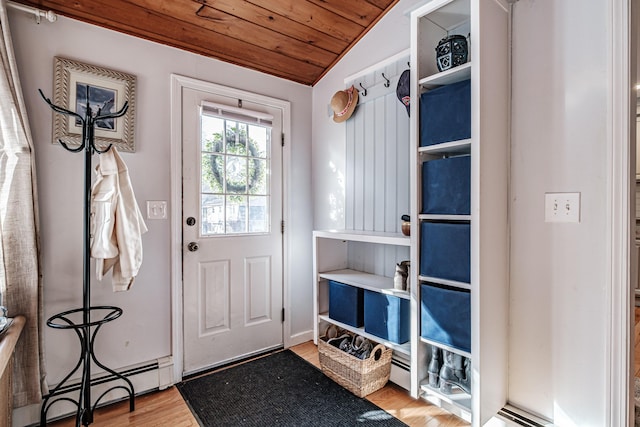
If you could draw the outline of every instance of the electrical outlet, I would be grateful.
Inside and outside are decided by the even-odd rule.
[[[545,222],[553,222],[576,223],[580,223],[580,193],[545,193]]]

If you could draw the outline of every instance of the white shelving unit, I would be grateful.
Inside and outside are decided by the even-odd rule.
[[[411,238],[399,234],[341,230],[335,231],[317,231],[313,232],[314,306],[314,330],[316,341],[330,323],[383,343],[394,350],[391,380],[408,389],[413,397],[425,399],[471,422],[474,427],[482,426],[506,404],[507,384],[508,268],[508,226],[507,209],[509,102],[509,6],[507,0],[432,0],[411,13],[411,97],[410,132]],[[411,309],[411,333],[409,342],[399,345],[368,334],[364,330],[337,322],[328,316],[329,280],[409,300]],[[421,147],[420,142],[420,95],[426,91],[470,79],[471,138]],[[469,295],[471,351],[421,336],[421,286],[424,282],[443,285]],[[470,280],[464,282],[420,274],[422,223],[435,221],[470,224]],[[422,214],[422,163],[458,155],[470,155],[470,213],[464,215]],[[428,385],[428,366],[433,346],[461,355],[471,361],[471,394],[454,387],[450,395]],[[467,63],[442,72],[437,70],[435,48],[441,39],[452,34],[469,35],[470,51]],[[393,290],[394,264],[407,259],[411,261],[409,293]]]
[[[411,343],[398,344],[366,332],[363,327],[354,327],[330,318],[328,313],[329,299],[329,280],[364,289],[410,300],[410,293],[394,289],[392,273],[397,262],[409,259],[411,239],[401,234],[342,230],[338,231],[313,231],[314,307],[314,337],[316,344],[330,323],[334,325],[382,344],[394,350],[394,362],[392,366],[391,380],[409,390],[411,381],[409,369],[411,357]],[[372,260],[368,262],[357,261],[363,257]],[[351,265],[356,263],[357,269]],[[367,255],[358,255],[359,252]]]
[[[411,245],[412,285],[411,393],[446,409],[471,422],[473,426],[482,426],[506,404],[507,384],[508,266],[508,227],[507,214],[509,87],[509,6],[506,0],[434,0],[411,12],[411,148],[411,180],[413,184],[411,200]],[[420,146],[420,95],[435,88],[471,79],[471,138],[457,141],[451,141],[424,147]],[[464,351],[421,336],[421,283],[439,283],[470,293],[471,331],[471,351]],[[452,221],[470,224],[470,283],[465,283],[434,277],[420,276],[419,271],[421,256],[421,224],[426,221]],[[432,160],[457,155],[470,155],[471,173],[470,215],[435,215],[422,213],[422,163]],[[456,388],[454,393],[446,394],[429,386],[427,369],[433,345],[471,359],[471,394],[465,393]],[[469,35],[469,55],[467,63],[441,72],[436,67],[435,48],[440,40],[452,34]]]

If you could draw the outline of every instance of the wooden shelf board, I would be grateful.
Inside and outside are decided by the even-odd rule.
[[[471,154],[471,149],[472,139],[468,139],[458,140],[445,142],[426,146],[422,146],[418,147],[418,152],[421,154],[434,154],[438,155],[455,154]]]
[[[467,290],[473,290],[470,283],[461,282],[450,280],[435,277],[425,276],[420,275],[418,279],[422,282],[427,282],[444,285]]]
[[[420,337],[420,341],[424,343],[438,347],[444,350],[450,351],[452,352],[460,355],[467,358],[471,358],[471,353],[465,351],[445,344],[439,343],[439,342],[422,337]]]
[[[355,270],[346,269],[331,271],[319,273],[319,277],[325,279],[335,281],[360,288],[394,296],[405,299],[410,299],[409,292],[405,291],[397,290],[393,288],[393,278],[371,274]]]
[[[471,221],[471,215],[462,215],[440,214],[419,214],[419,219],[422,220],[446,221]]]
[[[471,78],[471,61],[464,64],[426,77],[420,80],[419,83],[422,88],[429,90],[446,85],[466,80]]]
[[[422,393],[422,397],[437,406],[442,407],[454,413],[469,422],[471,421],[471,395],[464,392],[457,387],[453,388],[451,394],[446,394],[437,389],[431,387],[424,381],[420,386]]]
[[[393,245],[400,246],[410,246],[411,241],[409,236],[405,236],[400,233],[378,232],[371,231],[349,230],[315,230],[313,233],[314,238],[326,238],[331,239],[351,241]]]
[[[365,332],[364,328],[357,328],[334,320],[329,317],[327,312],[319,315],[319,319],[337,326],[358,335],[360,335],[378,343],[382,344],[392,349],[397,352],[410,356],[411,352],[410,349],[410,341],[403,344],[397,344],[381,338],[372,334]]]

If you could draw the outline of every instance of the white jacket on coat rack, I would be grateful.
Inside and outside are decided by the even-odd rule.
[[[96,273],[99,281],[112,269],[112,283],[113,291],[126,291],[132,285],[141,265],[143,256],[142,241],[142,234],[148,231],[135,198],[127,167],[114,146],[106,152],[99,155],[100,162],[95,168],[97,179],[93,186],[91,196],[91,256],[96,259]]]

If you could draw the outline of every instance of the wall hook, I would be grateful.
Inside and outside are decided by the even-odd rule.
[[[363,87],[362,83],[360,82],[359,84],[363,91],[362,96],[367,96],[367,89]]]
[[[390,85],[390,80],[386,77],[384,73],[382,73],[382,77],[384,78],[386,82],[384,83],[384,87],[388,88]]]

